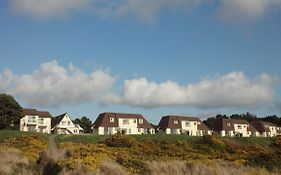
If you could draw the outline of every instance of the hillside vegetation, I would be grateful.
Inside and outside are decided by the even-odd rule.
[[[214,167],[228,167],[234,171],[236,169],[244,169],[248,174],[253,171],[258,170],[254,174],[260,172],[272,172],[281,173],[280,167],[281,161],[281,138],[221,138],[213,136],[199,137],[193,137],[182,135],[155,135],[127,136],[123,135],[105,136],[61,136],[57,139],[59,143],[60,148],[66,151],[68,158],[60,163],[73,170],[82,165],[90,171],[95,171],[101,166],[105,158],[116,162],[124,168],[128,172],[132,174],[148,174],[154,172],[155,168],[160,169],[165,168],[164,164],[171,168],[172,165],[185,167],[182,169],[192,169],[204,166],[206,170],[211,171],[210,168],[219,169]]]
[[[42,175],[48,174],[69,175],[116,175],[137,174],[156,175],[160,174],[167,175],[238,175],[276,175],[281,173],[280,167],[281,161],[281,137],[273,138],[221,138],[212,136],[200,137],[192,137],[184,135],[148,135],[132,136],[120,135],[108,136],[86,135],[67,136],[59,135],[56,139],[59,144],[59,149],[52,150],[48,149],[48,139],[49,135],[12,131],[0,131],[0,174],[7,175]]]

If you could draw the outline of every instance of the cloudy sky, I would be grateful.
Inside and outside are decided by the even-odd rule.
[[[276,114],[281,115],[281,4],[281,0],[94,0],[1,0],[0,5],[0,93],[7,93],[13,95],[23,107],[29,107],[50,111],[54,116],[67,112],[73,117],[89,116],[93,121],[100,112],[119,112],[144,114],[151,122],[157,123],[161,116],[169,114],[191,115],[198,116],[203,119],[218,113],[226,114],[251,112],[260,116]]]

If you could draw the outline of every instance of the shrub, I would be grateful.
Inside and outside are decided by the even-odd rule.
[[[132,147],[133,144],[136,143],[136,139],[132,137],[124,135],[114,135],[110,137],[109,137],[100,143],[103,143],[108,146],[111,147],[123,147],[128,148]]]

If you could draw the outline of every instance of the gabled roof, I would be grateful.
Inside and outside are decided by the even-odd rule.
[[[23,113],[24,117],[26,115],[38,115],[40,117],[48,118],[52,118],[52,116],[49,112],[45,111],[38,111],[35,109],[29,109],[25,108],[23,109]]]
[[[223,131],[221,130],[230,131],[234,131],[234,124],[245,124],[249,125],[249,122],[247,120],[239,119],[228,119],[222,118],[224,119],[216,119],[216,120],[213,125],[212,128],[216,131]]]
[[[257,120],[255,120],[251,122],[251,126],[252,124],[254,128],[255,127],[257,130],[258,131],[261,133],[266,132],[270,132],[269,128],[265,127],[268,126],[276,126],[275,124],[268,122]]]
[[[199,125],[198,123],[198,130],[210,130],[200,119],[196,117],[182,116],[172,115],[168,115],[170,116],[163,116],[160,121],[158,125],[159,127],[159,129],[163,129],[163,130],[168,128],[175,129],[181,129],[182,127],[181,123],[183,122],[181,121],[196,121],[200,123]],[[177,120],[178,121],[177,123],[173,122]]]
[[[142,119],[143,121],[143,123],[139,123],[139,120],[137,120],[137,127],[140,128],[153,128],[141,114],[135,114],[117,113],[113,113],[107,112],[105,113],[99,114],[99,115],[93,125],[94,128],[103,127],[118,127],[118,120],[119,118],[134,119]],[[112,122],[110,122],[110,118],[114,118],[114,121]]]
[[[61,122],[61,121],[65,116],[66,115],[68,114],[66,113],[59,115],[53,118],[51,122],[51,128],[53,128]]]

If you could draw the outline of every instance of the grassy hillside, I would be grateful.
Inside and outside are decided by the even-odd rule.
[[[47,139],[49,135],[48,134],[44,134],[32,132],[22,132],[18,130],[0,130],[0,141],[10,138],[18,138],[24,135],[34,136],[32,135],[34,135],[42,137],[45,139]]]
[[[46,174],[55,174],[66,175],[75,174],[114,175],[137,174],[156,175],[160,174],[167,175],[173,174],[178,175],[238,175],[273,175],[281,174],[280,163],[281,165],[281,137],[275,138],[223,138],[211,136],[205,137],[192,137],[184,135],[144,135],[132,136],[120,135],[108,136],[86,135],[70,135],[72,136],[61,135],[57,136],[56,140],[59,144],[59,149],[54,150],[48,149],[48,135],[15,131],[0,131],[0,174],[6,175],[15,174],[29,175]]]
[[[205,164],[213,166],[217,166],[217,162],[221,162],[235,165],[243,167],[252,167],[256,169],[264,168],[268,171],[281,173],[280,167],[281,161],[281,138],[276,139],[270,138],[221,138],[212,136],[208,137],[192,137],[184,135],[153,135],[125,136],[121,135],[117,136],[102,136],[90,135],[84,136],[59,136],[58,140],[60,144],[60,148],[66,151],[69,157],[63,164],[73,169],[77,168],[77,162],[84,165],[90,170],[97,170],[102,164],[105,158],[112,160],[125,168],[125,170],[131,173],[139,173],[144,174],[150,171],[150,162],[154,162],[179,161],[191,166],[199,164]]]

